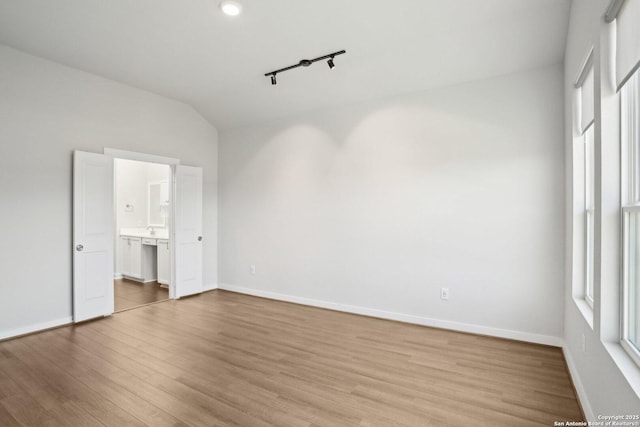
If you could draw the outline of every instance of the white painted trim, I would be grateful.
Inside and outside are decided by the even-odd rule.
[[[573,298],[573,299],[576,306],[583,316],[585,320],[589,326],[592,330],[594,329],[593,324],[593,317],[594,319],[593,310],[589,305],[584,298]]]
[[[418,316],[338,303],[276,293],[227,284],[219,283],[218,289],[261,297],[344,312],[426,326],[497,337],[529,342],[559,347],[563,344],[562,338],[558,337],[537,334],[482,326]]]
[[[640,398],[640,367],[627,351],[621,344],[620,342],[602,342],[609,355],[616,365],[619,370],[635,393],[638,398]]]
[[[577,367],[575,365],[569,349],[565,346],[563,346],[562,350],[566,361],[570,376],[573,382],[577,395],[579,401],[581,405],[587,420],[593,422],[597,420],[588,399],[588,396],[580,378]]]
[[[203,292],[214,290],[219,288],[218,284],[205,284],[203,287]]]
[[[179,159],[155,155],[130,151],[108,148],[104,147],[104,154],[120,159],[133,160],[144,162],[163,164],[172,165],[177,165],[181,163]]]
[[[56,320],[37,324],[6,331],[0,331],[0,340],[2,340],[19,336],[52,328],[65,325],[71,324],[73,320],[72,316],[68,316],[63,318]]]
[[[124,279],[131,280],[129,281],[134,281],[140,283],[145,283],[143,279],[136,277],[125,275],[123,273],[122,278]]]
[[[120,273],[114,273],[114,280],[119,280],[124,278],[124,276]]]
[[[595,47],[591,46],[586,55],[583,61],[575,80],[574,86],[576,89],[581,87],[583,84],[591,67],[593,66],[593,58],[594,48]]]

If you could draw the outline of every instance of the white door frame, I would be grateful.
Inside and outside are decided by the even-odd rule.
[[[175,196],[174,182],[175,166],[181,164],[179,159],[148,154],[123,150],[108,148],[104,148],[104,154],[110,155],[115,159],[133,160],[142,162],[164,164],[170,166],[170,199],[172,204],[174,204]],[[169,287],[169,299],[176,299],[176,288],[173,270],[170,278],[172,278]],[[170,237],[170,256],[172,269],[175,269],[175,259],[174,242]],[[168,225],[169,236],[173,236],[174,227],[172,218]],[[114,236],[119,232],[113,223]]]

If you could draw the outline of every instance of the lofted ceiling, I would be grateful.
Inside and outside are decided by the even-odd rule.
[[[570,0],[270,0],[240,0],[244,7],[243,15],[231,18],[221,13],[215,0],[0,0],[0,42],[23,51],[190,104],[220,130],[267,121],[308,111],[464,82],[562,62],[569,17]],[[336,68],[331,71],[324,61],[278,75],[278,84],[273,87],[264,73],[342,49],[348,52],[335,58]]]

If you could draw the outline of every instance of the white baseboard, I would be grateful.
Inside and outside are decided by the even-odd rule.
[[[350,313],[403,322],[438,328],[491,336],[559,347],[563,346],[563,340],[559,337],[482,326],[451,321],[430,318],[356,306],[277,293],[221,283],[217,285],[219,289],[266,298]]]
[[[114,274],[114,280],[119,280],[124,278],[125,277],[121,274],[119,273],[115,273],[117,274]]]
[[[70,316],[56,320],[32,325],[11,330],[0,331],[0,340],[2,340],[40,331],[47,329],[70,324],[72,323],[73,319],[71,316]]]
[[[593,422],[598,421],[589,402],[588,397],[570,352],[565,345],[562,350],[566,361],[570,376],[573,382],[577,395],[579,401],[581,405],[587,420]]]
[[[215,284],[207,284],[203,285],[203,292],[205,292],[217,289],[219,288],[218,284],[217,283]]]

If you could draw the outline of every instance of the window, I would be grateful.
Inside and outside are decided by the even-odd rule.
[[[622,163],[622,194],[623,234],[623,278],[622,307],[623,311],[622,332],[622,345],[635,360],[640,365],[640,72],[636,71],[626,82],[621,90],[621,123]]]
[[[594,137],[594,86],[593,50],[590,50],[575,84],[578,100],[579,114],[575,115],[578,138],[574,141],[581,146],[575,148],[574,155],[582,155],[581,165],[582,173],[578,178],[584,192],[582,200],[576,199],[578,203],[577,208],[581,210],[580,214],[582,223],[583,275],[582,289],[580,293],[588,305],[593,309],[594,281],[594,261],[595,257],[594,250],[595,216],[595,168]],[[580,186],[576,185],[575,190],[579,191]]]

